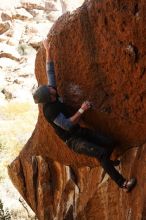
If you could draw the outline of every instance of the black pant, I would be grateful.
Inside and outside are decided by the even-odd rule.
[[[125,178],[117,171],[113,165],[111,160],[110,159],[111,154],[114,148],[114,141],[109,138],[94,132],[94,131],[91,130],[86,128],[80,128],[68,141],[67,139],[67,144],[70,148],[76,152],[81,154],[85,154],[92,157],[95,157],[100,161],[101,165],[104,169],[115,182],[121,187],[125,181]]]

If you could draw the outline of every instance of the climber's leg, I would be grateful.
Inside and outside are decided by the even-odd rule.
[[[125,181],[125,179],[114,167],[112,162],[109,157],[109,151],[104,148],[94,144],[94,143],[89,142],[80,137],[81,138],[71,138],[67,143],[71,149],[78,153],[83,154],[90,156],[95,157],[99,160],[101,164],[104,169],[109,175],[118,185],[118,186],[122,187]]]
[[[126,192],[130,192],[135,186],[137,182],[135,177],[131,178],[130,180],[126,180],[114,167],[110,160],[109,159],[106,155],[105,153],[99,160],[100,160],[101,164],[104,169],[113,180],[117,183],[119,187],[123,188]]]
[[[116,182],[119,187],[123,188],[123,184],[124,184],[126,180],[115,168],[112,162],[109,158],[106,152],[105,151],[102,155],[98,155],[97,158],[100,162],[102,167],[104,168],[105,172],[107,172],[110,177]]]
[[[113,151],[116,144],[114,140],[110,137],[108,137],[92,130],[87,128],[81,128],[78,132],[78,136],[79,136],[83,138],[89,142],[93,143],[99,146],[106,148],[106,150],[108,151],[109,157]]]

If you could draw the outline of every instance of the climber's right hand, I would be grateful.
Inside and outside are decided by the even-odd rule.
[[[84,101],[81,106],[81,109],[85,111],[86,111],[91,108],[92,105],[91,102],[87,101]]]

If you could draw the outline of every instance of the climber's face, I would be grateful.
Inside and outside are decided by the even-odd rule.
[[[51,98],[51,101],[55,101],[57,97],[57,93],[55,89],[52,87],[50,87],[48,86],[49,93]]]
[[[57,93],[55,89],[47,85],[43,85],[39,86],[36,90],[36,91],[33,92],[33,97],[36,104],[41,103],[53,102],[56,101],[57,95]]]
[[[52,87],[48,86],[49,92],[50,94],[55,95],[56,95],[56,90]]]

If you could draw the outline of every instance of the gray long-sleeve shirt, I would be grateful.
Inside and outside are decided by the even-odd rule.
[[[62,113],[60,112],[54,120],[53,123],[55,123],[55,124],[63,129],[68,131],[69,130],[74,126],[68,117],[67,119],[66,116]],[[58,87],[56,86],[55,71],[54,65],[53,61],[51,61],[46,64],[46,69],[48,81],[48,85],[54,88]]]
[[[53,87],[56,88],[56,84],[55,73],[54,65],[53,61],[51,61],[47,63],[46,66],[46,70],[48,81],[48,85]]]

